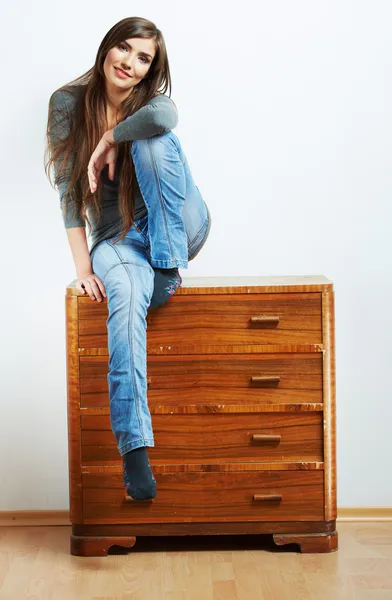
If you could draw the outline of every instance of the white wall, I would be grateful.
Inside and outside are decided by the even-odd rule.
[[[210,208],[214,221],[208,244],[182,276],[323,274],[334,282],[336,297],[336,344],[338,440],[338,502],[340,506],[392,505],[392,481],[388,473],[392,447],[391,343],[391,165],[392,135],[391,108],[392,4],[386,0],[298,0],[223,2],[154,1],[129,4],[129,13],[118,4],[99,1],[57,3],[41,1],[36,3],[21,2],[2,8],[1,64],[2,82],[1,106],[2,198],[1,243],[2,303],[0,462],[0,510],[68,509],[65,324],[64,289],[75,277],[73,261],[62,224],[57,193],[51,187],[43,171],[44,139],[49,95],[57,88],[91,68],[101,39],[112,25],[126,16],[142,16],[153,20],[166,36],[173,81],[172,97],[179,109],[179,124],[175,131],[187,155],[195,179]]]

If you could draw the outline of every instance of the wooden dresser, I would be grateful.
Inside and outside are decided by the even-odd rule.
[[[231,277],[183,278],[183,285],[164,306],[147,314],[147,361],[148,397],[156,445],[148,451],[157,486],[157,497],[149,502],[135,502],[124,490],[121,470],[122,462],[110,424],[108,388],[107,301],[99,303],[77,292],[73,281],[66,291],[70,518],[72,524],[71,555],[104,556],[112,545],[132,547],[139,536],[243,534],[272,534],[276,544],[298,543],[301,552],[328,552],[337,549],[336,514],[334,308],[333,284],[323,276],[295,277],[251,277]]]

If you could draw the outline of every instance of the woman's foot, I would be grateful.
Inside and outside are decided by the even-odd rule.
[[[124,485],[128,495],[134,499],[139,501],[150,500],[156,497],[156,482],[151,469],[146,447],[143,446],[132,450],[123,455],[123,475]]]
[[[149,309],[154,309],[164,305],[174,294],[183,281],[178,271],[178,268],[162,269],[153,267],[155,273],[154,284],[154,288]]]

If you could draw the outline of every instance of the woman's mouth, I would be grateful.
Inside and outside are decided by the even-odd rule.
[[[116,73],[118,77],[122,78],[122,79],[126,78],[130,78],[130,75],[129,75],[120,69],[116,67],[114,67]]]

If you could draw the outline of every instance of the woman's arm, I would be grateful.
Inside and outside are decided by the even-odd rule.
[[[92,268],[86,235],[86,223],[80,214],[80,211],[75,211],[75,207],[71,204],[67,190],[74,163],[74,157],[68,159],[65,170],[58,181],[58,175],[60,168],[62,156],[54,162],[54,170],[57,183],[57,187],[60,197],[60,207],[62,211],[62,215],[78,278],[80,278],[92,273]],[[74,101],[72,97],[66,93],[62,92],[55,92],[50,99],[51,107],[55,111],[51,113],[50,130],[50,137],[53,144],[59,139],[66,139],[69,134],[71,126],[71,111],[74,105]],[[55,112],[58,110],[63,112]]]
[[[115,163],[117,155],[117,144],[121,142],[127,141],[147,139],[157,135],[165,133],[169,131],[177,125],[178,119],[177,110],[174,103],[169,97],[162,95],[158,95],[150,100],[147,104],[113,128],[105,132],[91,156],[87,169],[89,181],[90,189],[93,194],[96,191],[99,177],[106,163],[109,165],[108,175],[112,180],[114,176]]]
[[[73,227],[66,229],[69,243],[71,250],[76,270],[77,278],[80,279],[93,273],[91,260],[86,237],[86,227]]]
[[[153,98],[144,106],[113,128],[113,138],[115,143],[150,138],[156,135],[163,134],[176,127],[178,123],[178,114],[177,109],[173,101],[167,96],[162,94]]]
[[[71,129],[72,119],[71,115],[75,102],[74,98],[68,93],[61,91],[57,91],[50,97],[50,106],[53,111],[50,115],[49,135],[53,145],[58,140],[62,140],[67,138]],[[60,206],[62,213],[65,228],[82,227],[86,227],[86,223],[80,213],[80,209],[75,210],[75,206],[71,202],[67,189],[75,162],[75,157],[71,155],[68,159],[64,171],[58,180],[58,176],[63,157],[61,155],[54,163],[54,170],[56,179],[56,183],[60,198]]]

